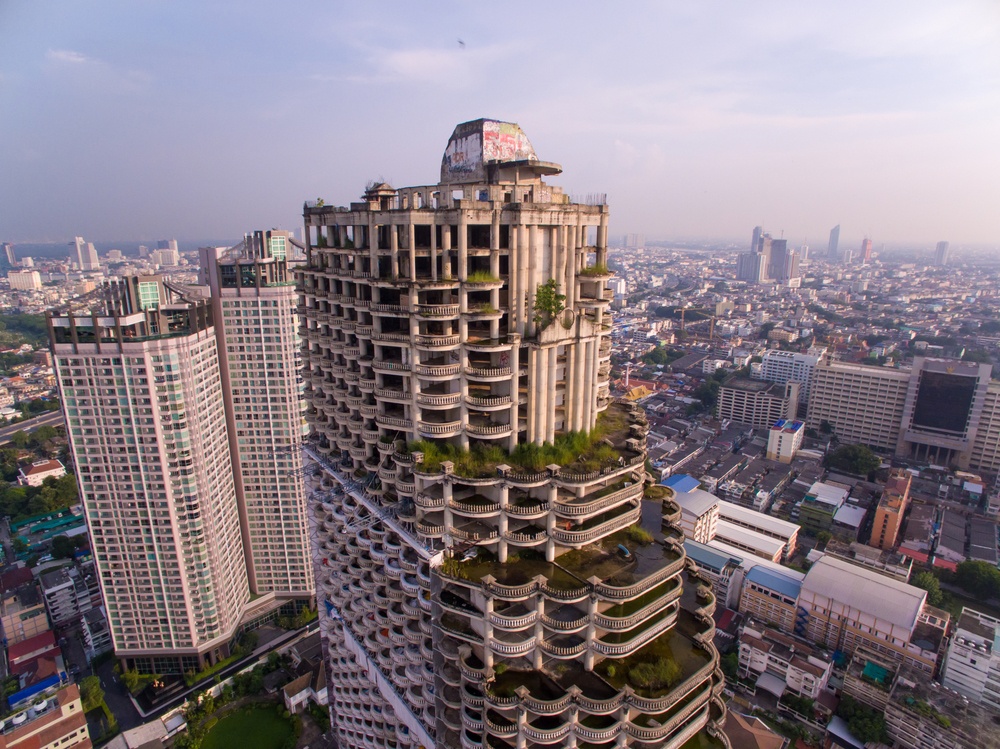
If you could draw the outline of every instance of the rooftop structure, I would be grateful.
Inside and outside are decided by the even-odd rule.
[[[798,404],[799,384],[794,382],[783,384],[770,383],[739,377],[732,377],[724,382],[719,391],[716,414],[721,419],[726,419],[764,429],[768,428],[779,420],[795,420]]]
[[[954,690],[1000,714],[1000,619],[965,607],[959,617],[947,649],[941,673],[941,681],[944,686]]]

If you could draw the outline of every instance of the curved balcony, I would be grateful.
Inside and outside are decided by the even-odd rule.
[[[679,574],[685,567],[685,560],[684,556],[668,549],[664,549],[665,558],[674,557],[665,566],[636,583],[622,587],[610,585],[602,582],[595,584],[594,591],[601,598],[617,601],[631,599],[643,593],[661,583],[669,578]]]
[[[586,641],[571,645],[566,646],[562,645],[557,645],[547,639],[543,639],[538,643],[538,647],[544,652],[549,655],[559,659],[575,658],[585,651],[587,647]]]
[[[516,722],[505,719],[495,714],[492,716],[488,714],[486,720],[486,731],[488,735],[503,739],[507,739],[516,737],[518,732],[518,726]]]
[[[412,430],[413,426],[413,422],[409,419],[381,414],[377,414],[375,418],[377,424],[384,427],[391,427],[406,430]]]
[[[505,313],[503,309],[498,309],[487,303],[487,304],[470,305],[468,309],[462,315],[469,320],[486,321],[499,320]]]
[[[508,530],[504,532],[503,537],[509,542],[517,546],[527,547],[531,547],[543,544],[547,541],[548,536],[545,530],[541,528],[522,528],[515,530]]]
[[[460,336],[456,334],[443,334],[439,335],[429,334],[420,334],[415,337],[416,346],[420,348],[431,349],[450,349],[457,348],[461,342]]]
[[[451,407],[459,404],[461,400],[461,393],[436,394],[419,392],[416,398],[418,404],[425,407]]]
[[[418,422],[418,431],[422,436],[433,437],[446,437],[455,436],[461,433],[462,429],[462,422],[460,421],[442,422],[444,423],[421,421]]]
[[[493,439],[509,437],[514,429],[511,424],[477,423],[471,420],[465,427],[466,433],[474,436]]]
[[[373,314],[379,315],[402,316],[408,316],[410,312],[409,308],[399,305],[392,304],[372,303],[369,308]]]
[[[525,640],[517,642],[505,642],[494,637],[489,641],[490,649],[497,655],[514,657],[523,655],[531,651],[536,647],[537,638],[533,636]]]
[[[499,503],[489,501],[484,498],[470,497],[470,498],[459,500],[453,500],[447,504],[454,511],[462,515],[470,517],[481,517],[498,515],[501,508]]]
[[[512,402],[512,397],[508,395],[490,396],[476,396],[470,395],[465,398],[468,406],[483,410],[497,410],[511,407]]]
[[[510,503],[506,506],[505,511],[508,516],[516,517],[520,519],[536,519],[547,514],[549,510],[549,503],[544,500],[528,500],[521,503]]]
[[[592,649],[596,652],[606,656],[615,657],[624,657],[633,653],[672,627],[677,621],[677,613],[675,611],[669,614],[663,615],[661,619],[648,626],[631,639],[625,642],[607,642],[598,638],[592,642]]]
[[[420,377],[429,379],[444,378],[453,378],[461,372],[461,364],[415,364],[412,370]]]
[[[490,612],[489,617],[491,623],[497,628],[509,631],[515,631],[523,629],[534,624],[539,616],[536,610],[529,613],[517,616],[509,616],[502,613]]]
[[[424,524],[418,521],[416,525],[417,532],[422,536],[430,538],[439,538],[443,536],[445,531],[444,526],[438,525],[432,525]]]
[[[415,495],[414,501],[415,505],[423,509],[436,509],[444,507],[446,503],[445,497],[434,497],[424,492],[420,492]]]
[[[553,529],[550,534],[557,542],[572,546],[580,546],[602,538],[637,522],[641,517],[641,505],[635,507],[608,520],[588,529],[574,530]]]
[[[632,613],[626,613],[636,605],[620,604],[603,613],[595,613],[593,620],[597,627],[610,631],[623,631],[633,628],[641,622],[657,613],[679,599],[683,591],[679,579],[673,578],[664,585],[663,595],[657,595],[653,601]],[[620,616],[615,614],[620,612]]]
[[[461,307],[457,304],[418,304],[415,310],[415,314],[419,317],[442,319],[453,318],[457,318]]]
[[[584,614],[581,616],[570,619],[559,619],[546,615],[542,615],[541,619],[545,627],[556,632],[565,633],[579,632],[589,624],[590,619],[588,615]]]
[[[382,360],[377,359],[372,361],[372,367],[375,371],[392,373],[399,372],[410,372],[411,368],[409,364],[400,361]]]
[[[522,729],[524,735],[528,738],[540,743],[550,744],[562,740],[569,734],[572,727],[571,723],[566,722],[552,728],[542,727],[529,723],[524,725]]]
[[[374,392],[377,398],[408,402],[410,399],[410,394],[400,389],[390,388],[386,388],[376,388]]]
[[[508,366],[506,367],[482,367],[470,366],[465,369],[466,376],[471,379],[482,381],[499,381],[510,378],[512,374],[512,368]]]
[[[513,340],[507,336],[495,339],[489,339],[485,338],[475,339],[471,338],[465,341],[465,346],[468,351],[490,352],[495,352],[510,351],[513,347]]]
[[[470,653],[461,654],[461,648],[458,661],[461,674],[467,679],[474,684],[482,683],[487,678],[486,670],[479,658]],[[475,704],[470,700],[470,704]]]
[[[560,498],[553,506],[553,511],[560,517],[581,517],[605,510],[627,501],[640,499],[644,490],[641,481],[606,495],[592,499],[585,498],[576,498],[568,500]]]

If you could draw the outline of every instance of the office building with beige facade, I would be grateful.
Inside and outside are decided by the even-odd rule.
[[[334,731],[342,747],[525,747],[545,744],[679,747],[700,733],[709,744],[726,745],[718,656],[712,644],[714,597],[707,582],[688,577],[676,504],[653,505],[642,499],[647,425],[641,409],[609,398],[610,332],[607,256],[608,207],[601,196],[575,202],[544,178],[561,173],[559,165],[539,160],[523,131],[513,123],[479,119],[458,126],[447,143],[438,184],[397,189],[385,183],[369,183],[360,201],[342,207],[319,201],[305,205],[307,263],[300,275],[310,443],[313,539]],[[667,668],[661,649],[668,645],[679,672],[637,681],[628,674]],[[565,436],[594,429],[606,442]]]

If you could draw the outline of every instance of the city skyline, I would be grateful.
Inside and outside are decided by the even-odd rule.
[[[82,8],[10,3],[0,13],[11,40],[0,53],[0,104],[15,115],[0,122],[0,135],[13,146],[0,155],[3,240],[19,243],[175,235],[181,240],[241,235],[243,226],[260,224],[299,230],[302,202],[320,197],[338,206],[358,199],[356,185],[383,178],[395,187],[423,184],[436,170],[443,129],[485,115],[518,122],[532,135],[534,146],[556,161],[581,165],[558,183],[571,196],[606,191],[615,208],[611,236],[633,231],[654,239],[739,238],[758,223],[796,244],[823,246],[832,225],[842,224],[847,245],[869,234],[875,243],[1000,245],[1000,221],[990,209],[1000,195],[995,175],[1000,153],[991,134],[999,117],[996,53],[1000,14],[991,4],[804,7],[781,3],[744,8],[645,6],[624,17],[593,8],[530,7],[532,23],[509,23],[458,4],[437,15],[422,9],[333,8],[314,10],[306,20],[261,3],[233,15],[225,5],[151,4],[123,9],[109,2]],[[529,6],[513,5],[507,17],[523,16]],[[558,70],[559,88],[545,84]]]

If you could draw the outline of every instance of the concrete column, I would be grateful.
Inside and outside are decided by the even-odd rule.
[[[540,227],[532,225],[528,228],[529,232],[528,251],[527,288],[529,296],[529,304],[533,305],[535,291],[540,282],[541,269],[540,264]],[[529,319],[528,327],[530,335],[535,335],[537,331],[537,326],[532,319]],[[533,306],[528,318],[534,318]]]
[[[446,225],[442,227],[442,274],[444,278],[451,278],[450,265],[450,251],[452,248],[452,234],[450,225]]]
[[[432,224],[430,228],[430,255],[431,276],[433,280],[437,280],[438,276],[437,267],[438,250],[437,243],[437,224]]]
[[[596,638],[596,627],[594,621],[595,614],[597,613],[597,599],[592,596],[587,600],[588,612],[588,623],[585,638],[588,646],[584,653],[584,667],[588,670],[593,670],[595,657],[592,649],[590,645]]]
[[[512,370],[512,375],[510,381],[510,388],[512,401],[509,412],[509,420],[513,427],[512,433],[508,440],[507,448],[508,452],[512,452],[515,448],[517,444],[519,423],[518,412],[519,391],[520,347],[513,345],[510,358]]]
[[[458,280],[465,281],[467,277],[468,241],[468,224],[466,212],[464,210],[460,212],[459,219],[457,244],[458,254]]]
[[[411,281],[416,281],[416,267],[415,226],[411,217],[408,226],[408,232],[407,241],[409,252],[409,276]]]
[[[548,354],[549,360],[548,385],[547,392],[549,396],[546,400],[548,414],[546,435],[545,440],[548,442],[554,442],[555,434],[556,410],[556,400],[555,393],[557,385],[557,368],[558,348],[554,346],[549,349]]]
[[[593,352],[593,341],[588,340],[581,343],[584,349],[584,388],[578,399],[583,411],[583,423],[582,428],[588,430],[592,429],[594,424],[593,406],[594,404],[593,391],[596,375]]]
[[[521,295],[521,281],[517,272],[519,257],[519,236],[517,227],[512,225],[509,230],[508,270],[509,324],[509,332],[523,334],[522,321],[518,303]]]
[[[546,531],[548,536],[546,544],[546,560],[552,563],[555,559],[555,542],[552,536],[553,532],[556,528],[556,516],[552,509],[555,505],[558,492],[558,489],[553,482],[546,486],[547,496],[547,500],[549,504],[550,510],[546,516]]]
[[[390,237],[391,267],[390,271],[393,278],[398,278],[400,274],[399,271],[399,236],[398,227],[394,225],[389,227],[390,231]]]
[[[574,344],[574,360],[573,373],[574,391],[572,404],[573,414],[573,431],[580,431],[584,429],[584,411],[583,404],[585,388],[585,375],[584,342],[578,338]]]
[[[548,430],[548,420],[551,402],[551,386],[549,378],[548,356],[549,351],[545,349],[539,349],[536,358],[536,376],[535,381],[532,385],[532,390],[538,393],[536,400],[536,424],[535,443],[540,445],[545,441]]]
[[[528,375],[529,379],[527,413],[527,441],[534,441],[537,429],[537,421],[536,406],[538,398],[534,395],[538,392],[537,388],[536,369],[538,350],[533,347],[528,347]]]

